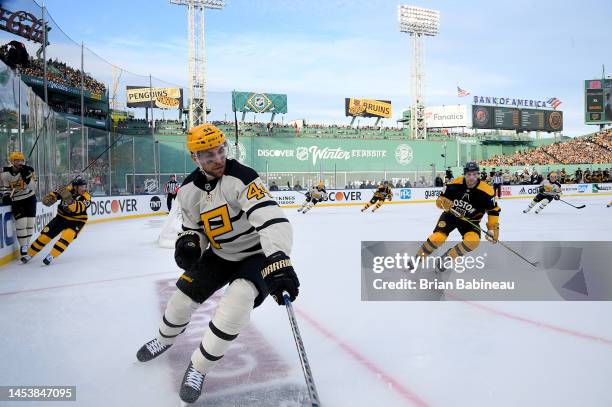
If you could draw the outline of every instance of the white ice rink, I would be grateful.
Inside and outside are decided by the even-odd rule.
[[[612,302],[360,302],[360,240],[424,240],[434,227],[439,211],[430,203],[383,206],[378,213],[359,213],[359,206],[315,208],[304,216],[291,209],[285,210],[294,227],[293,263],[301,281],[301,293],[294,305],[323,406],[449,406],[612,406]],[[172,250],[157,248],[156,241],[163,220],[162,216],[89,225],[67,251],[49,267],[42,266],[42,254],[27,265],[12,264],[0,270],[0,385],[77,385],[77,402],[35,404],[55,406],[179,406],[178,389],[186,365],[206,326],[212,306],[204,304],[183,337],[163,356],[146,364],[136,362],[135,351],[156,334],[162,310],[180,272],[174,262]],[[305,387],[286,312],[269,299],[253,313],[250,324],[206,381],[198,406],[300,406]],[[568,198],[570,202],[588,204],[580,211],[555,201],[539,215],[521,213],[528,200],[501,200],[501,240],[611,240],[612,208],[605,207],[611,196]],[[0,405],[36,405],[25,402]]]

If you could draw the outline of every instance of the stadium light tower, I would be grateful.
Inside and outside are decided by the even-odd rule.
[[[412,62],[411,73],[412,89],[411,93],[412,99],[411,132],[412,136],[421,139],[426,138],[427,132],[425,114],[425,105],[423,87],[424,72],[423,69],[423,36],[437,36],[439,29],[439,11],[414,6],[398,5],[398,18],[401,32],[410,34],[412,42]]]
[[[189,51],[189,128],[206,123],[207,118],[206,82],[205,69],[205,38],[204,23],[205,9],[222,9],[225,5],[225,0],[170,0],[171,4],[184,5],[188,7],[188,29]]]

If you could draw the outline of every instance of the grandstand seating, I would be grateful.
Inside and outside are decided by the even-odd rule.
[[[496,155],[480,162],[481,165],[496,166],[536,165],[557,164],[600,164],[612,162],[612,129],[608,129],[588,136],[576,138],[569,141],[556,143],[542,146],[535,149],[519,152],[509,155]]]

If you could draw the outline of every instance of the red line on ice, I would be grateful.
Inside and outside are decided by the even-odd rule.
[[[4,292],[0,292],[0,296],[12,295],[17,294],[34,292],[47,290],[64,288],[75,287],[93,284],[109,282],[125,280],[154,276],[171,273],[177,273],[174,271],[169,272],[164,272],[152,273],[134,276],[122,277],[110,279],[99,280],[69,284],[54,286],[43,287],[30,289],[26,289],[17,291]]]
[[[542,328],[551,330],[557,332],[566,334],[580,338],[594,341],[612,346],[612,340],[607,338],[597,336],[584,333],[570,329],[557,326],[543,322],[532,320],[528,318],[515,315],[474,302],[457,299],[464,303],[491,313],[495,315],[522,322]]]
[[[430,407],[427,403],[420,398],[413,392],[405,387],[398,381],[385,372],[345,342],[332,333],[321,324],[300,309],[295,308],[296,312],[314,328],[325,337],[338,345],[343,350],[347,353],[354,359],[374,374],[379,375],[385,382],[390,384],[394,390],[400,394],[405,399],[412,403],[413,405],[421,407]]]

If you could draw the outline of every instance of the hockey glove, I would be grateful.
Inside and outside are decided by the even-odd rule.
[[[62,186],[64,187],[60,187],[57,191],[61,197],[61,198],[66,206],[72,204],[73,200],[72,190],[71,186]]]
[[[48,207],[52,206],[57,200],[55,193],[51,192],[43,197],[42,200],[43,205],[47,206]]]
[[[175,253],[174,255],[176,264],[182,269],[187,271],[194,267],[201,256],[200,240],[198,234],[194,231],[185,231],[180,233],[179,234],[175,246]]]
[[[31,180],[32,176],[32,172],[24,167],[22,167],[19,172],[20,172],[22,178],[25,184],[29,184],[29,183]]]
[[[2,195],[2,200],[1,198],[2,205],[11,205],[12,201],[12,197],[11,199],[10,194],[7,193]]]
[[[499,223],[495,223],[497,224],[488,224],[487,226],[488,230],[485,234],[485,238],[490,242],[495,244],[498,240],[499,236]]]
[[[441,195],[437,198],[436,203],[437,207],[447,212],[451,209],[453,205],[453,201],[446,197],[442,195]]]
[[[289,257],[281,251],[279,251],[267,257],[261,272],[263,278],[267,285],[270,294],[279,305],[284,305],[283,292],[286,291],[289,295],[291,303],[295,300],[299,292],[298,288],[300,284],[297,276],[293,268]]]

